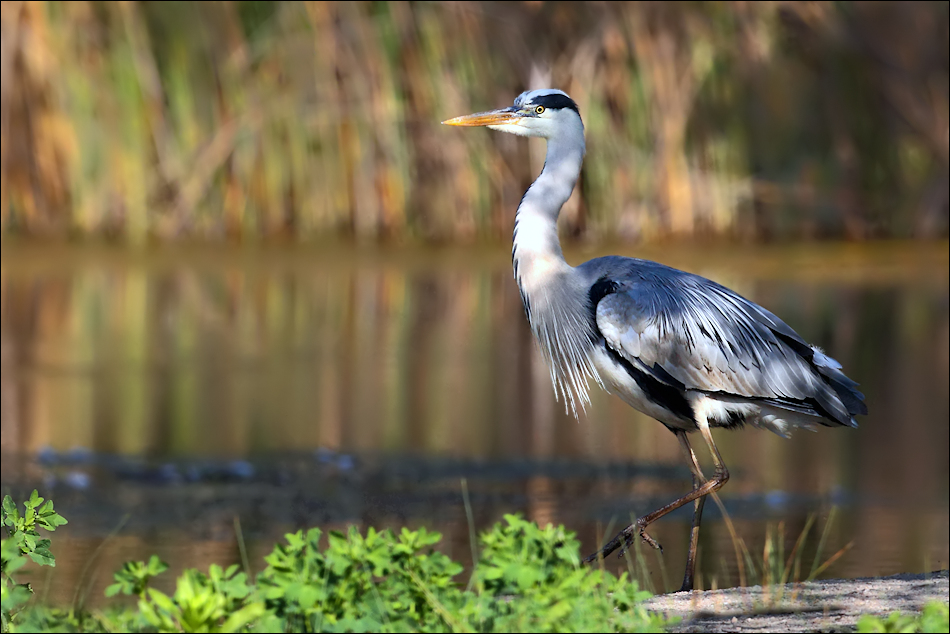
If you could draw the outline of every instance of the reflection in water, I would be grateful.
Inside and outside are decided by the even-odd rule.
[[[445,532],[445,547],[457,560],[470,560],[469,528],[458,484],[469,482],[475,525],[480,528],[518,510],[537,522],[562,522],[579,532],[586,550],[634,513],[644,513],[684,492],[690,483],[674,437],[660,425],[596,390],[587,416],[577,423],[554,399],[545,365],[536,352],[503,251],[427,254],[293,251],[248,253],[202,252],[140,256],[113,252],[57,251],[5,245],[0,290],[2,305],[2,477],[5,491],[41,486],[72,521],[59,538],[61,562],[51,582],[55,596],[70,596],[86,560],[127,512],[130,520],[99,554],[102,586],[121,560],[157,551],[181,566],[238,560],[233,519],[238,516],[257,562],[282,531],[315,524],[325,527],[423,525]],[[760,552],[767,522],[781,520],[792,544],[811,513],[842,506],[830,539],[832,553],[853,538],[856,545],[827,574],[857,576],[946,567],[948,546],[948,245],[925,245],[802,249],[746,254],[665,250],[658,259],[719,280],[772,310],[840,361],[867,394],[871,413],[858,430],[824,429],[785,440],[758,430],[718,433],[718,444],[733,476],[721,495],[751,550]],[[708,504],[701,545],[703,578],[720,586],[738,583],[733,542],[714,504]],[[657,590],[677,586],[688,535],[687,511],[656,525],[667,554],[641,553]]]

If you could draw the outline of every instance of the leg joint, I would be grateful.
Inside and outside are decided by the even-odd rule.
[[[724,464],[720,466],[722,467],[716,469],[715,479],[719,482],[720,486],[725,484],[730,478],[730,474],[728,470]]]

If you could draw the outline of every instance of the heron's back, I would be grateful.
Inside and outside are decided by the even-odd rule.
[[[628,402],[667,423],[653,412],[660,406],[677,419],[690,418],[690,396],[701,392],[722,406],[712,412],[713,424],[731,426],[745,422],[760,423],[784,435],[786,424],[809,426],[813,424],[857,426],[852,416],[867,413],[863,395],[855,389],[857,384],[842,373],[840,364],[806,341],[774,314],[712,280],[646,260],[610,256],[589,261],[576,269],[588,285],[589,314],[607,358],[629,376]],[[774,426],[769,419],[781,419]]]

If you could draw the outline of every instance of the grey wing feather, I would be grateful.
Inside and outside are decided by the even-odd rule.
[[[856,384],[843,374],[838,363],[801,339],[792,329],[770,312],[720,285],[701,277],[649,263],[654,267],[630,271],[615,281],[614,292],[603,297],[595,307],[596,323],[607,345],[656,379],[679,388],[766,400],[785,408],[819,415],[843,425],[856,425],[851,415],[867,413],[862,395],[853,388]]]

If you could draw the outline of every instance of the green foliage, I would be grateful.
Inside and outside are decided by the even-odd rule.
[[[106,589],[105,593],[108,598],[120,593],[127,595],[136,595],[143,598],[146,589],[152,578],[162,573],[168,569],[168,564],[160,560],[157,556],[153,555],[147,563],[138,561],[130,561],[125,563],[120,571],[114,574],[115,582]]]
[[[2,572],[0,582],[0,613],[2,613],[2,627],[3,631],[7,630],[11,619],[18,609],[29,600],[32,592],[28,585],[15,583],[11,575],[25,564],[27,559],[21,552],[20,547],[12,540],[4,540],[0,544],[0,562],[2,562]]]
[[[5,496],[2,505],[2,524],[7,528],[10,540],[14,542],[22,554],[27,555],[38,564],[43,565],[55,566],[55,561],[49,549],[50,539],[42,539],[36,528],[54,532],[57,527],[68,523],[65,519],[54,511],[52,499],[44,501],[34,489],[29,500],[24,503],[25,510],[22,516],[9,495]]]
[[[477,631],[514,631],[563,632],[577,631],[634,632],[661,631],[665,621],[637,605],[650,594],[642,591],[625,574],[618,578],[607,572],[581,565],[578,544],[574,534],[559,526],[542,528],[515,515],[505,515],[505,524],[500,523],[481,535],[482,554],[473,574],[476,592],[461,610]]]
[[[865,633],[902,633],[925,632],[950,632],[950,605],[938,602],[931,602],[926,605],[920,615],[906,615],[899,612],[895,612],[884,618],[872,615],[865,615],[860,618],[857,624],[858,632]]]
[[[320,531],[312,528],[305,536],[302,532],[286,535],[287,545],[278,545],[265,560],[269,565],[258,577],[259,588],[269,607],[286,622],[290,631],[400,631],[404,630],[439,631],[454,627],[446,609],[446,602],[457,606],[461,594],[452,579],[462,571],[462,566],[432,548],[442,536],[422,529],[415,532],[403,529],[397,537],[390,531],[379,532],[370,528],[364,537],[352,528],[346,536],[335,531],[328,535],[328,547],[323,553],[319,550]]]
[[[481,536],[483,563],[478,567],[475,579],[480,589],[495,595],[515,594],[535,588],[552,586],[559,573],[576,570],[579,566],[579,542],[562,527],[554,527],[550,525],[543,529],[514,515],[505,515],[506,525],[499,524]]]
[[[454,579],[463,568],[432,548],[442,537],[436,533],[403,529],[399,535],[370,529],[364,537],[352,528],[348,534],[329,533],[327,550],[320,551],[320,530],[286,535],[287,541],[266,558],[269,567],[258,577],[258,586],[268,606],[285,624],[286,631],[586,631],[660,631],[663,621],[635,605],[647,596],[632,581],[581,565],[578,540],[562,527],[540,527],[511,514],[479,538],[483,554],[472,575],[473,592],[464,590]]]
[[[364,536],[352,527],[348,533],[330,532],[322,549],[319,529],[291,534],[265,558],[267,566],[252,583],[236,564],[225,569],[213,564],[206,574],[191,568],[182,573],[171,596],[149,586],[153,579],[167,570],[169,565],[154,556],[147,562],[126,562],[105,592],[109,598],[120,594],[138,597],[137,609],[114,606],[98,613],[36,605],[23,609],[33,593],[27,585],[17,585],[11,576],[31,558],[39,565],[53,565],[48,540],[38,540],[37,527],[50,531],[67,522],[34,492],[22,517],[8,495],[3,504],[3,522],[11,538],[2,541],[2,631],[97,632],[354,632],[358,631],[473,632],[531,631],[536,632],[659,632],[669,623],[641,607],[648,593],[639,590],[635,582],[581,564],[578,539],[561,526],[540,527],[513,514],[479,536],[480,555],[466,589],[457,578],[463,567],[435,549],[442,536],[426,530],[378,531],[370,527]],[[858,623],[858,632],[948,632],[948,604],[933,601],[918,615],[863,616]]]
[[[54,511],[52,499],[44,501],[35,489],[24,505],[24,511],[22,515],[10,496],[4,496],[0,513],[0,522],[6,529],[8,538],[0,541],[0,611],[3,631],[7,630],[18,611],[32,597],[32,588],[27,584],[17,584],[12,574],[27,564],[27,556],[39,565],[55,566],[55,560],[50,550],[50,540],[42,538],[37,529],[41,528],[52,533],[59,526],[66,524],[67,520]]]
[[[169,567],[155,555],[147,561],[126,562],[104,594],[108,597],[123,595],[138,597],[137,609],[115,606],[98,613],[36,605],[23,609],[32,594],[28,586],[17,586],[10,575],[32,557],[38,564],[52,565],[49,540],[38,540],[37,527],[52,530],[66,522],[34,492],[22,517],[10,498],[5,499],[3,520],[12,538],[3,541],[3,631],[249,632],[254,631],[314,632],[397,631],[435,632],[506,631],[570,632],[575,631],[660,631],[665,622],[637,605],[646,595],[632,581],[581,565],[576,537],[562,527],[540,527],[512,514],[480,536],[481,555],[466,589],[458,578],[464,567],[434,549],[442,535],[425,530],[378,531],[370,527],[364,535],[352,527],[348,533],[330,532],[322,549],[319,529],[291,534],[265,558],[267,566],[252,583],[236,564],[225,569],[213,564],[206,574],[192,568],[182,572],[172,596],[148,586]]]
[[[238,573],[236,564],[224,571],[218,566],[212,565],[207,576],[193,569],[188,570],[178,579],[176,591],[172,597],[150,587],[147,591],[147,597],[139,600],[139,610],[148,625],[160,632],[235,632],[246,631],[251,624],[263,620],[265,616],[270,616],[264,631],[272,630],[277,623],[273,616],[268,615],[264,603],[251,599],[251,588],[247,585],[245,572]]]
[[[940,603],[935,601],[927,604],[924,608],[919,619],[920,627],[920,631],[925,632],[950,632],[950,604],[946,603]]]
[[[35,605],[20,613],[9,628],[5,627],[4,631],[18,632],[112,632],[133,631],[137,629],[129,623],[128,619],[114,620],[82,611],[78,612],[70,609],[51,608],[47,606]],[[123,616],[131,618],[135,616],[128,611],[124,611]]]

